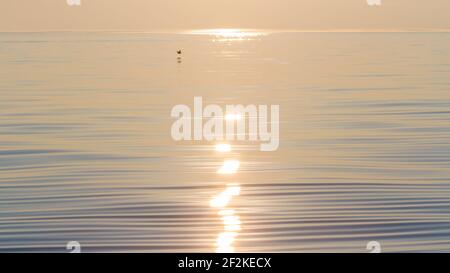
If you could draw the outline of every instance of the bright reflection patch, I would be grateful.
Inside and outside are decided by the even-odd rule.
[[[234,252],[234,247],[232,246],[235,240],[235,238],[237,235],[237,233],[235,232],[223,232],[219,234],[217,241],[217,248],[216,252],[221,253],[230,253]]]
[[[240,164],[240,161],[236,160],[228,160],[224,162],[222,166],[217,172],[219,174],[232,174],[236,173],[239,168]]]
[[[218,208],[222,208],[227,206],[231,200],[233,196],[238,196],[240,193],[240,186],[236,185],[231,185],[227,187],[228,188],[215,197],[210,201],[210,206],[213,207]]]
[[[218,212],[218,215],[223,216],[225,216],[234,215],[235,211],[231,209],[224,209],[226,210],[222,210]]]
[[[218,144],[215,146],[215,150],[218,152],[230,152],[231,150],[231,145],[227,144]]]
[[[222,218],[224,225],[224,229],[227,231],[239,231],[241,222],[238,215],[227,215],[227,216],[223,216]]]

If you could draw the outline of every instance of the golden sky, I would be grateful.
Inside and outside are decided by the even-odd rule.
[[[57,30],[134,30],[138,31],[216,28],[253,28],[276,29],[313,30],[360,29],[450,29],[450,0],[382,0],[382,6],[372,7],[367,4],[367,0],[82,0],[81,6],[69,6],[65,0],[0,0],[0,31],[34,31]]]

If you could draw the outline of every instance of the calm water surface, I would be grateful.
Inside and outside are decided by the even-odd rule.
[[[2,33],[0,41],[0,252],[43,251],[66,252],[67,241],[79,241],[84,252],[365,252],[368,241],[380,241],[384,252],[431,252],[450,251],[450,35],[425,33],[277,33],[266,35],[234,35],[113,33]],[[174,142],[170,135],[172,107],[177,104],[193,105],[193,96],[202,96],[205,104],[280,104],[281,146],[277,152],[260,152],[256,143],[231,143],[231,152],[217,152],[212,142]],[[230,159],[240,166],[226,174],[216,173]],[[177,60],[176,50],[182,48],[183,56]]]

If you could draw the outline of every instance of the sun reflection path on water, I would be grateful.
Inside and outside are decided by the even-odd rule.
[[[218,215],[222,221],[224,226],[224,231],[218,235],[216,243],[216,253],[233,253],[235,249],[233,245],[239,232],[241,229],[241,222],[239,217],[234,210],[228,207],[233,197],[240,195],[241,187],[237,184],[228,184],[226,189],[210,200],[210,207],[218,209]],[[227,160],[217,172],[219,174],[228,175],[236,173],[240,165],[239,160]],[[218,144],[216,147],[216,151],[221,152],[230,152],[232,147],[227,144]]]

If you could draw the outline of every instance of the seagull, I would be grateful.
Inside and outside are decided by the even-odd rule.
[[[177,52],[178,55],[181,55],[183,53],[181,52],[183,51],[179,50]]]

